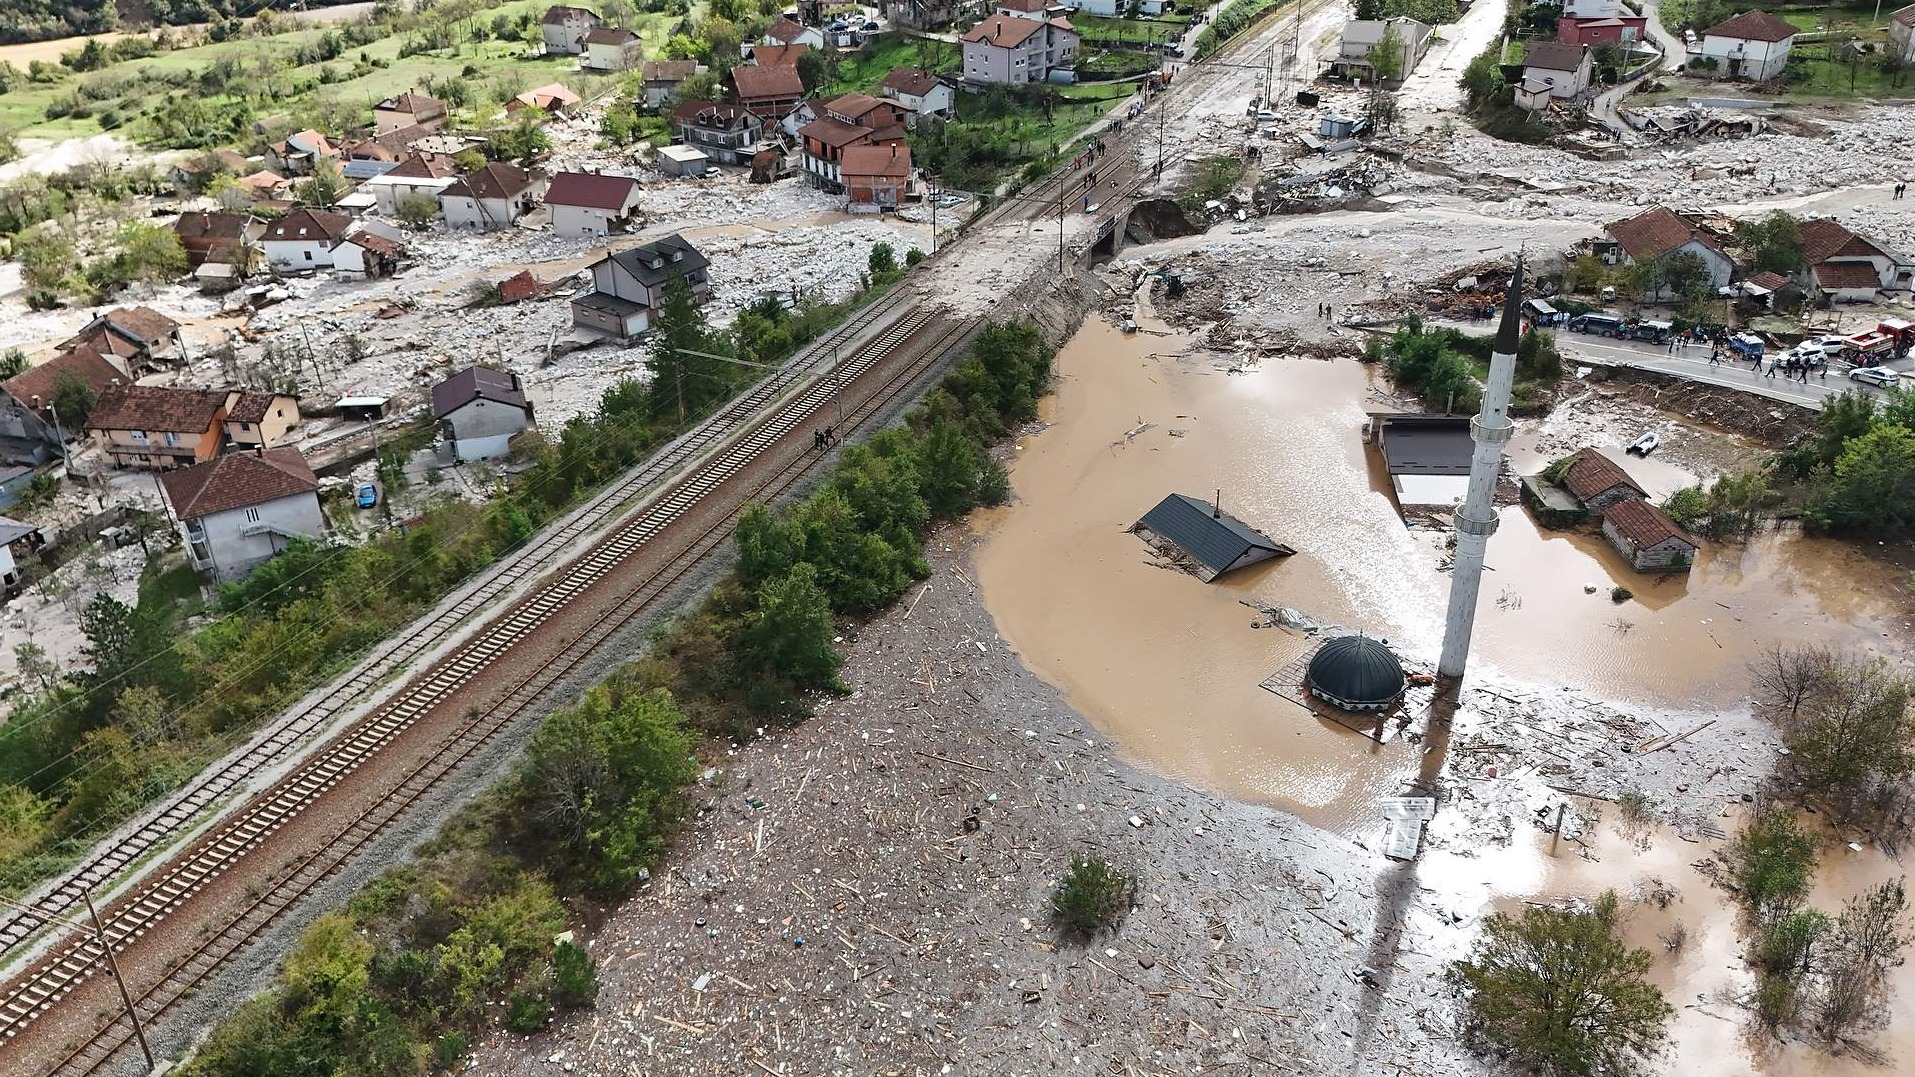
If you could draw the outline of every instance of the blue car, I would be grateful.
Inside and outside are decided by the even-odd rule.
[[[378,503],[378,490],[373,484],[362,484],[356,490],[356,505],[361,508],[372,508]]]

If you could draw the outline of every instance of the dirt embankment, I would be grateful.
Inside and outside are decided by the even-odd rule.
[[[1783,448],[1814,432],[1815,414],[1807,409],[1730,388],[1702,384],[1645,370],[1614,368],[1593,370],[1584,380],[1604,386],[1610,393],[1759,442],[1771,448]]]

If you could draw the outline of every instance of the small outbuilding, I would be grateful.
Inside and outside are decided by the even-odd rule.
[[[1156,545],[1167,544],[1190,560],[1192,572],[1206,583],[1230,571],[1274,558],[1292,555],[1295,549],[1274,540],[1202,499],[1171,493],[1134,525],[1131,529]]]
[[[1625,500],[1642,499],[1647,493],[1629,477],[1622,467],[1594,448],[1584,448],[1569,458],[1571,462],[1562,475],[1562,485],[1590,511],[1600,511]]]
[[[1331,638],[1319,648],[1307,667],[1306,686],[1313,697],[1345,711],[1369,712],[1385,710],[1398,702],[1407,690],[1408,679],[1400,660],[1384,642],[1360,635]]]
[[[1602,533],[1637,571],[1687,571],[1692,567],[1701,542],[1685,531],[1659,509],[1640,499],[1631,499],[1615,503],[1602,511]]]
[[[656,159],[659,170],[666,175],[679,176],[701,176],[711,164],[711,158],[699,149],[685,145],[668,145],[659,148]]]
[[[1371,413],[1370,434],[1380,449],[1399,505],[1405,507],[1453,506],[1465,497],[1474,449],[1468,416],[1385,413]]]

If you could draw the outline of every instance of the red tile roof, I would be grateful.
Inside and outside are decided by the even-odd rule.
[[[177,516],[190,520],[229,510],[259,505],[285,497],[317,491],[317,479],[297,448],[282,447],[256,452],[231,453],[194,466],[161,474],[160,479]]]
[[[1674,537],[1694,549],[1700,549],[1701,542],[1682,529],[1662,511],[1637,497],[1616,503],[1601,512],[1602,517],[1617,533],[1640,549],[1652,547]]]
[[[938,85],[939,80],[928,71],[920,68],[894,68],[881,83],[882,88],[907,96],[922,97]]]
[[[803,139],[814,139],[828,146],[835,147],[851,146],[868,140],[872,132],[868,128],[843,122],[834,118],[824,117],[800,127],[797,133]]]
[[[159,343],[171,336],[180,326],[176,321],[145,306],[129,308],[116,308],[100,316],[99,321],[121,335],[147,345]]]
[[[1002,10],[1030,13],[1044,12],[1048,9],[1053,0],[998,0],[992,7]]]
[[[757,122],[757,117],[742,105],[726,104],[694,100],[679,102],[674,109],[672,119],[675,124],[682,124],[719,130],[729,130],[741,126],[748,126]]]
[[[697,71],[697,63],[693,60],[666,60],[662,61],[645,61],[641,67],[641,78],[647,82],[678,82],[691,77]]]
[[[407,250],[403,243],[372,231],[359,231],[349,235],[341,242],[354,244],[369,251],[395,258],[403,256]]]
[[[1575,461],[1564,476],[1564,486],[1579,499],[1586,501],[1618,486],[1625,486],[1639,497],[1647,495],[1627,474],[1620,466],[1593,448],[1585,448],[1574,454]]]
[[[308,209],[298,209],[273,224],[265,234],[264,239],[269,241],[278,240],[292,241],[326,239],[335,241],[345,235],[352,223],[352,218],[346,215]]]
[[[810,50],[810,46],[800,43],[795,44],[775,45],[761,44],[753,47],[751,58],[753,64],[763,67],[782,66],[795,66],[798,62],[799,57]]]
[[[1543,70],[1574,73],[1579,70],[1588,52],[1587,46],[1566,44],[1555,42],[1536,42],[1526,46],[1522,64],[1525,69],[1532,68]]]
[[[88,430],[122,430],[197,433],[207,431],[222,415],[228,396],[226,391],[195,390],[153,386],[132,385],[111,388],[100,396],[86,422]]]
[[[450,158],[439,154],[413,153],[381,176],[395,178],[423,178],[438,179],[451,178],[457,176],[457,167]]]
[[[1719,251],[1720,247],[1714,239],[1668,209],[1657,206],[1628,219],[1607,224],[1604,228],[1634,260],[1648,260],[1667,254],[1693,239],[1711,249]]]
[[[961,36],[963,42],[986,43],[996,47],[1016,48],[1038,31],[1046,24],[1036,20],[1000,14],[992,14]]]
[[[0,385],[0,389],[24,406],[32,408],[34,397],[40,398],[42,407],[52,401],[63,373],[75,377],[99,394],[105,392],[117,381],[125,381],[124,375],[93,348],[82,345],[62,352],[46,362],[29,368]]]
[[[628,43],[640,42],[640,36],[626,28],[601,27],[590,31],[584,37],[585,43],[623,46]]]
[[[1910,5],[1891,12],[1891,20],[1895,23],[1915,29],[1915,5]]]
[[[1781,274],[1770,271],[1763,271],[1748,278],[1748,283],[1773,291],[1781,289],[1788,284],[1788,278]]]
[[[1703,35],[1717,37],[1774,43],[1784,41],[1796,36],[1799,31],[1791,24],[1776,16],[1762,11],[1752,10],[1742,13],[1706,29]]]
[[[1834,257],[1863,258],[1880,256],[1886,254],[1871,241],[1854,233],[1833,219],[1819,218],[1802,222],[1800,226],[1803,256],[1806,263],[1812,266]]]
[[[559,172],[552,176],[544,198],[545,204],[618,211],[625,208],[632,194],[639,186],[638,181],[630,177],[595,173]]]
[[[783,66],[761,67],[742,65],[730,70],[734,85],[741,100],[746,102],[785,99],[798,99],[804,96],[804,86],[795,66]]]
[[[581,16],[596,23],[600,20],[597,14],[587,9],[565,5],[554,5],[548,9],[542,18],[542,25],[563,25],[570,16]]]
[[[218,212],[188,212],[181,215],[172,228],[184,243],[199,241],[215,242],[223,240],[237,241],[242,239],[250,219],[246,214]]]
[[[802,25],[788,18],[781,17],[767,29],[764,36],[768,39],[788,44],[795,42],[798,37],[802,35],[805,29]]]
[[[468,197],[478,199],[509,199],[529,188],[534,182],[531,173],[514,165],[492,162],[451,184],[444,191],[444,195]]]
[[[498,291],[501,303],[511,304],[533,298],[542,293],[544,287],[529,270],[523,270],[499,284]]]
[[[444,102],[430,96],[413,92],[406,92],[386,99],[374,106],[375,111],[397,112],[411,115],[416,118],[427,119],[442,117],[447,114],[447,106]]]
[[[265,418],[274,401],[281,399],[283,394],[243,391],[229,395],[230,403],[228,407],[227,421],[246,423],[257,423]]]
[[[840,166],[841,173],[848,180],[852,177],[877,177],[900,180],[908,178],[912,167],[911,153],[908,146],[888,145],[850,146],[844,150]]]

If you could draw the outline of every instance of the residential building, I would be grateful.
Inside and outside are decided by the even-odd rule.
[[[419,126],[407,126],[357,141],[346,147],[342,174],[349,179],[363,180],[382,174],[419,151],[424,143],[446,138]]]
[[[512,438],[534,425],[534,406],[527,400],[519,376],[477,365],[458,372],[431,388],[430,395],[433,414],[456,459],[463,462],[497,457],[509,454]]]
[[[61,419],[57,403],[62,386],[74,381],[92,391],[96,398],[115,385],[125,383],[128,376],[89,345],[79,345],[63,351],[47,361],[31,367],[0,384],[0,460],[33,465],[46,463],[60,455],[62,438],[69,441],[81,437],[85,430]]]
[[[1734,16],[1705,30],[1702,36],[1701,63],[1689,63],[1691,74],[1710,74],[1726,78],[1741,78],[1759,82],[1771,80],[1783,74],[1797,30],[1789,23],[1766,11],[1750,10]],[[1707,61],[1714,61],[1713,69]]]
[[[585,53],[580,66],[587,70],[603,72],[618,72],[627,70],[640,62],[642,43],[640,36],[625,28],[602,27],[588,32],[584,37]]]
[[[410,127],[416,127],[435,132],[443,128],[448,120],[448,109],[446,103],[430,96],[409,91],[383,100],[373,107],[375,136]]]
[[[1553,99],[1574,99],[1588,92],[1593,74],[1593,50],[1585,46],[1575,46],[1552,42],[1532,42],[1526,46],[1523,62],[1523,89]]]
[[[898,209],[910,192],[912,169],[911,151],[908,144],[894,143],[884,145],[855,145],[844,149],[840,165],[840,181],[848,195],[851,211],[879,212]]]
[[[805,96],[804,85],[794,65],[765,67],[741,65],[731,69],[730,77],[738,102],[763,119],[774,122],[788,114]]]
[[[586,48],[585,39],[590,32],[604,26],[603,20],[591,10],[573,6],[555,5],[547,10],[541,20],[541,28],[546,54],[558,53],[576,55],[584,53]]]
[[[658,110],[676,101],[680,84],[697,72],[697,63],[692,60],[665,60],[661,61],[644,61],[641,70],[644,99],[648,108]]]
[[[1184,555],[1193,574],[1207,583],[1226,573],[1269,559],[1293,555],[1294,549],[1277,542],[1208,501],[1175,493],[1168,495],[1130,528],[1156,546],[1169,545]]]
[[[1056,18],[1063,18],[1067,16],[1072,7],[1056,0],[998,0],[988,6],[994,13],[1012,17],[1025,18],[1041,22]]]
[[[95,316],[76,334],[59,345],[60,351],[86,345],[129,376],[141,370],[160,366],[177,356],[182,346],[177,321],[145,306],[117,308]]]
[[[1465,498],[1473,450],[1469,416],[1378,411],[1369,413],[1367,428],[1368,438],[1377,445],[1400,508],[1454,506]]]
[[[1890,43],[1888,49],[1889,54],[1905,64],[1915,64],[1915,5],[1910,5],[1891,12],[1888,28]]]
[[[1557,25],[1557,40],[1563,44],[1597,47],[1608,43],[1628,47],[1646,37],[1646,17],[1634,15],[1623,15],[1592,18],[1560,18]]]
[[[1374,77],[1377,49],[1387,35],[1395,34],[1395,80],[1401,80],[1412,71],[1428,50],[1434,32],[1431,26],[1406,16],[1381,20],[1351,20],[1343,26],[1338,55],[1330,63],[1330,74],[1340,77],[1367,80]]]
[[[188,267],[196,269],[208,262],[248,266],[257,243],[266,230],[265,223],[243,213],[214,212],[208,213],[188,212],[181,214],[172,227],[186,254]]]
[[[229,445],[239,448],[270,448],[280,444],[301,421],[297,397],[287,394],[242,390],[228,392],[223,429]]]
[[[950,86],[925,69],[917,68],[894,68],[880,84],[879,92],[896,101],[906,110],[906,126],[914,127],[921,116],[949,117],[954,115],[954,92]]]
[[[569,117],[581,103],[581,97],[560,83],[552,83],[521,93],[505,104],[507,115],[516,118],[528,113],[550,116]]]
[[[160,476],[160,482],[180,528],[189,559],[195,570],[222,582],[240,579],[298,539],[320,539],[325,533],[325,520],[317,494],[318,480],[296,447],[279,447],[234,453]]]
[[[88,434],[99,439],[116,467],[164,470],[206,461],[216,456],[223,441],[228,392],[135,385],[115,386],[99,397],[85,423]]]
[[[298,209],[273,223],[263,236],[260,244],[270,265],[277,270],[292,272],[333,267],[333,250],[345,236],[353,223],[352,218],[346,215],[310,209]]]
[[[1615,17],[1623,13],[1622,0],[1561,0],[1560,6],[1562,17],[1575,18],[1600,18]]]
[[[1599,511],[1626,500],[1645,498],[1647,494],[1618,464],[1594,448],[1584,448],[1572,456],[1573,461],[1563,476],[1562,485],[1590,511]]]
[[[905,140],[905,109],[895,101],[854,92],[812,103],[818,117],[798,130],[803,153],[802,166],[816,186],[833,191],[844,189],[840,167],[844,153],[849,147],[900,144]],[[870,163],[876,164],[876,158],[868,158]]]
[[[449,227],[489,230],[511,227],[531,208],[537,182],[531,172],[513,165],[493,162],[443,188],[440,200]]]
[[[949,25],[957,19],[961,6],[958,0],[891,0],[888,6],[889,19],[894,28],[922,31],[940,29]],[[1147,0],[1151,3],[1161,3],[1163,0]]]
[[[267,169],[263,169],[237,178],[235,182],[255,203],[277,201],[293,186],[293,180]]]
[[[864,127],[872,131],[874,141],[885,141],[903,138],[908,112],[900,102],[887,97],[873,97],[862,93],[850,92],[822,99],[815,103],[819,115]]]
[[[1625,220],[1610,222],[1603,226],[1607,241],[1598,241],[1593,247],[1605,262],[1614,265],[1633,265],[1665,258],[1678,252],[1692,254],[1707,267],[1710,292],[1728,285],[1735,271],[1735,263],[1715,237],[1667,208],[1656,206]],[[1665,285],[1657,291],[1657,299],[1673,296],[1674,290]]]
[[[19,594],[22,588],[21,563],[27,555],[44,543],[39,527],[0,515],[0,597],[10,598]]]
[[[1908,289],[1910,273],[1915,271],[1909,260],[1829,219],[1814,219],[1803,222],[1800,228],[1804,266],[1801,276],[1810,298],[1818,301],[1855,302],[1873,300],[1878,291]]]
[[[748,62],[754,66],[785,66],[796,67],[800,57],[811,50],[810,46],[804,44],[776,45],[759,44],[751,47]]]
[[[551,177],[544,196],[554,233],[560,235],[601,236],[626,231],[635,220],[640,192],[639,182],[632,177],[598,173],[558,172]]]
[[[1636,571],[1686,571],[1692,567],[1701,542],[1687,533],[1659,509],[1638,497],[1618,502],[1601,511],[1601,532]]]
[[[974,84],[993,83],[1016,85],[1047,82],[1054,71],[1070,71],[1074,64],[1079,38],[1068,22],[1060,19],[1043,20],[996,13],[984,19],[961,37],[963,52],[963,81]]]
[[[698,303],[710,298],[709,262],[704,255],[679,235],[675,234],[656,241],[612,253],[590,267],[595,290],[572,299],[573,322],[576,327],[618,338],[633,338],[649,330],[654,313],[664,302],[666,290],[673,278],[682,280]]]
[[[323,135],[309,129],[289,134],[285,139],[272,143],[267,147],[265,159],[269,169],[286,176],[310,175],[321,161],[337,161],[341,155],[339,148]]]
[[[672,116],[675,132],[679,141],[724,164],[737,165],[749,164],[764,134],[764,120],[743,105],[721,104],[703,101],[682,101],[675,108]]]
[[[768,27],[760,43],[768,45],[786,45],[803,44],[815,49],[822,49],[826,43],[823,32],[817,28],[804,26],[790,19],[781,17]]]
[[[398,216],[402,205],[412,200],[423,199],[431,201],[435,217],[440,211],[440,194],[458,179],[457,168],[452,159],[441,155],[413,153],[381,175],[366,179],[361,188],[373,194],[378,211],[387,216]]]
[[[401,240],[374,230],[372,225],[368,224],[344,237],[334,249],[335,269],[343,275],[363,279],[383,278],[394,274],[406,257],[407,248]]]

